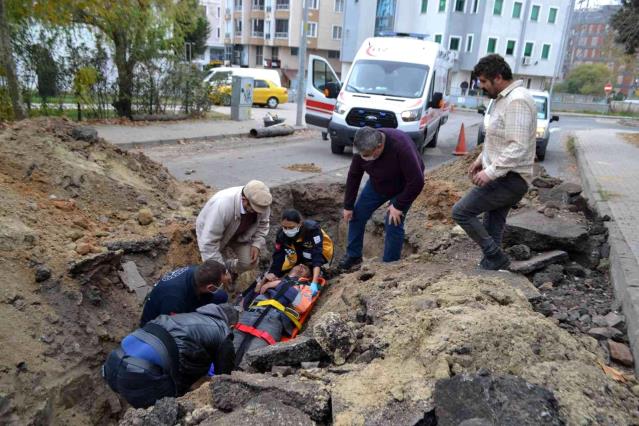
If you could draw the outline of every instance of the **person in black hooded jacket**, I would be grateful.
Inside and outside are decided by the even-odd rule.
[[[312,268],[312,279],[311,288],[314,295],[319,289],[318,279],[321,273],[321,266],[332,260],[334,248],[331,238],[321,227],[319,223],[313,220],[303,220],[300,212],[294,209],[289,209],[282,212],[281,227],[276,236],[275,247],[269,272],[266,276],[267,281],[272,281],[283,276],[295,266],[299,264],[304,264]]]
[[[208,373],[229,375],[235,364],[235,355],[231,326],[237,322],[238,314],[234,307],[228,304],[217,305],[209,304],[198,308],[196,312],[171,315],[161,315],[125,337],[119,348],[111,352],[102,368],[102,374],[111,389],[122,396],[135,408],[142,408],[150,406],[163,397],[176,397],[185,394],[193,384]]]

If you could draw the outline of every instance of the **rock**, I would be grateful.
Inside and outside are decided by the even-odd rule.
[[[85,399],[87,390],[93,388],[94,384],[89,374],[84,374],[79,376],[71,377],[65,380],[60,390],[60,401],[62,406],[67,409],[72,408]]]
[[[562,262],[568,259],[568,254],[567,252],[559,250],[552,251],[539,254],[525,261],[513,261],[509,268],[512,272],[516,272],[524,274],[527,274],[545,267],[548,265],[558,262]]]
[[[614,312],[609,312],[604,318],[605,321],[608,327],[611,327],[616,328],[622,330],[625,328],[625,316],[618,314]]]
[[[95,286],[89,286],[86,290],[86,295],[91,304],[95,306],[99,306],[102,302],[102,298],[101,291]]]
[[[462,236],[466,235],[465,231],[458,225],[457,225],[453,227],[450,232],[451,236]]]
[[[610,340],[608,340],[608,346],[610,354],[611,359],[616,362],[627,367],[633,367],[634,361],[631,351],[627,345]]]
[[[604,316],[598,315],[594,315],[592,318],[592,323],[597,327],[606,327],[609,325],[608,324]]]
[[[84,237],[84,233],[81,231],[77,229],[73,229],[75,230],[72,230],[67,234],[69,238],[73,241],[76,241],[83,237]]]
[[[545,282],[547,283],[543,283],[540,287],[539,285],[539,290],[544,291],[549,291],[553,289],[554,287],[553,283],[551,282]]]
[[[485,424],[502,425],[564,425],[565,423],[559,411],[559,405],[553,393],[547,389],[527,382],[520,378],[508,375],[500,376],[471,376],[462,374],[449,379],[437,381],[433,397],[438,425],[453,425],[468,424],[481,425]]]
[[[72,129],[71,134],[72,137],[77,140],[81,140],[93,143],[98,140],[98,133],[96,129],[92,127],[88,126],[77,126]]]
[[[610,247],[609,243],[605,242],[604,242],[599,249],[601,258],[609,258],[610,256]]]
[[[283,342],[253,350],[245,354],[244,360],[249,366],[257,371],[262,372],[271,371],[274,366],[289,366],[298,367],[304,362],[312,362],[327,359],[327,355],[315,339],[305,336],[301,336],[287,342]]]
[[[332,359],[337,366],[345,363],[348,356],[352,353],[356,346],[357,342],[356,336],[352,326],[348,323],[342,320],[338,314],[329,311],[320,318],[313,328],[313,335],[322,348]]]
[[[564,267],[565,273],[574,277],[578,277],[583,278],[587,276],[587,272],[586,269],[577,263],[576,262],[572,262]]]
[[[325,386],[321,382],[305,380],[292,376],[282,378],[256,374],[249,374],[235,371],[230,375],[214,376],[210,384],[214,407],[224,411],[231,411],[244,406],[257,396],[266,395],[275,400],[300,410],[317,422],[327,424],[331,417],[331,397]]]
[[[598,327],[588,330],[588,334],[598,340],[603,340],[622,337],[622,333],[618,330],[614,328],[606,327]]]
[[[106,243],[107,248],[112,251],[116,251],[121,250],[125,253],[143,253],[155,250],[164,250],[168,248],[170,244],[170,242],[168,238],[164,236],[159,236],[150,239],[142,240],[112,241]]]
[[[69,273],[73,276],[81,274],[94,272],[97,268],[109,265],[115,269],[119,269],[120,262],[123,252],[121,251],[111,251],[105,253],[97,254],[93,256],[87,257],[77,262],[72,263],[69,268]]]
[[[519,261],[526,260],[530,259],[532,255],[531,251],[529,247],[523,244],[517,244],[506,249],[506,253],[515,260]]]
[[[147,205],[148,204],[148,200],[146,196],[142,195],[140,195],[136,198],[136,202],[139,204],[143,205]]]
[[[319,366],[319,361],[315,361],[313,362],[303,362],[301,363],[301,367],[304,369],[311,369],[318,368]]]
[[[532,184],[534,187],[541,188],[552,188],[557,185],[561,184],[561,180],[557,178],[549,177],[542,177],[538,176],[533,179]]]
[[[48,280],[51,276],[51,270],[45,265],[39,265],[36,267],[35,274],[35,281],[38,283]]]
[[[639,385],[634,385],[636,386],[632,386],[631,390],[634,395],[638,397],[639,397]]]
[[[545,202],[550,201],[554,201],[559,203],[563,205],[567,205],[572,203],[579,195],[582,191],[582,187],[580,185],[571,183],[564,183],[554,187],[552,189],[540,192],[540,201]]]
[[[93,252],[93,248],[92,244],[88,243],[81,243],[76,245],[75,251],[79,254],[83,256]]]
[[[580,222],[580,216],[569,212],[551,219],[537,213],[533,210],[527,210],[510,216],[504,234],[504,241],[505,245],[526,244],[533,250],[540,251],[545,251],[559,249],[569,251],[583,252],[588,236],[586,226]]]
[[[610,261],[607,259],[601,259],[598,264],[597,266],[597,270],[600,272],[604,273],[608,271],[610,268]]]
[[[270,395],[261,395],[251,400],[243,407],[221,417],[215,418],[215,420],[201,423],[202,426],[208,425],[225,426],[253,426],[257,424],[268,426],[291,425],[310,425],[315,423],[308,414],[299,408],[292,406],[285,401],[274,398]]]
[[[143,303],[146,296],[152,289],[140,274],[134,261],[129,261],[122,264],[122,271],[117,271],[120,278],[130,291],[135,292],[138,303]]]
[[[545,208],[549,209],[553,209],[560,210],[562,207],[561,203],[558,202],[553,200],[548,200],[544,205]]]
[[[285,377],[290,375],[293,374],[295,370],[292,367],[288,366],[273,366],[271,369],[271,373],[276,376]]]
[[[36,233],[22,222],[17,219],[9,217],[0,217],[0,251],[13,251],[17,249],[29,249],[35,246],[37,238]]]
[[[154,218],[153,214],[150,209],[146,208],[143,208],[139,210],[138,215],[138,221],[140,225],[146,226],[153,222]]]
[[[545,208],[543,212],[544,215],[549,218],[553,218],[557,215],[558,211],[557,209],[551,208]]]
[[[538,272],[540,273],[536,273],[533,277],[533,285],[538,288],[542,285],[548,283],[554,284],[558,284],[558,282],[553,282],[553,277],[552,275],[546,272]]]

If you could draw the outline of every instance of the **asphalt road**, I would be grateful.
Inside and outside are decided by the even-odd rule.
[[[198,179],[217,188],[240,185],[251,179],[259,179],[273,185],[309,179],[336,180],[345,179],[352,154],[348,148],[344,155],[331,154],[329,142],[322,140],[319,130],[307,130],[290,137],[261,139],[239,138],[228,138],[223,140],[190,142],[180,145],[172,145],[142,148],[143,152],[153,159],[162,163],[179,179]],[[550,174],[571,181],[579,181],[575,161],[567,151],[565,142],[572,131],[602,128],[625,130],[632,129],[621,119],[563,116],[559,113],[560,121],[551,125],[551,137],[543,165]],[[447,124],[441,127],[438,146],[433,149],[427,149],[424,158],[427,168],[431,169],[455,158],[452,153],[457,143],[461,124],[464,123],[467,149],[475,148],[478,124],[482,117],[477,113],[459,111],[452,114]],[[312,162],[321,169],[321,173],[295,171],[285,168],[292,165]]]
[[[260,139],[242,138],[229,138],[221,140],[188,142],[180,145],[170,145],[142,148],[143,152],[153,159],[162,163],[179,179],[198,179],[217,188],[240,185],[251,179],[261,179],[269,185],[274,185],[307,179],[316,179],[320,177],[324,180],[345,179],[352,153],[349,148],[342,156],[330,153],[330,142],[322,140],[320,130],[306,130],[289,137]],[[460,111],[451,114],[449,121],[440,129],[439,142],[437,148],[427,149],[424,158],[428,169],[455,158],[452,154],[457,142],[461,124],[464,123],[467,144],[470,149],[475,146],[477,125],[481,119],[480,114]],[[321,173],[303,172],[290,170],[285,167],[305,163],[313,163],[321,168]]]

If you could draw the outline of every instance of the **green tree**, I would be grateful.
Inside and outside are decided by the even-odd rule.
[[[51,49],[41,44],[36,44],[29,47],[29,53],[32,58],[34,64],[37,77],[37,85],[38,93],[41,98],[43,103],[47,104],[47,98],[56,96],[58,94],[59,82],[59,68],[51,53]]]
[[[588,95],[602,95],[604,86],[611,81],[612,73],[605,64],[583,64],[574,68],[560,85],[558,91],[568,93]]]
[[[639,46],[639,0],[621,0],[622,8],[613,15],[610,22],[616,33],[616,41],[623,44],[627,54],[634,54]]]
[[[9,6],[5,0],[0,0],[0,65],[7,81],[7,89],[8,95],[11,101],[13,116],[19,120],[25,118],[26,116],[22,100],[21,92],[16,72],[15,60],[13,54],[13,50],[11,42],[11,31],[8,7]]]
[[[206,51],[207,41],[211,30],[210,25],[206,17],[202,15],[197,17],[195,24],[195,28],[190,32],[185,35],[185,42],[189,42],[192,43],[192,52],[193,56],[199,55],[203,55]]]

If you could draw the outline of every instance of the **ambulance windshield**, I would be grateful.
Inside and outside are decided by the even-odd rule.
[[[429,70],[428,66],[419,64],[373,60],[361,60],[355,62],[347,84],[345,90],[349,92],[405,98],[418,98],[422,96]]]

